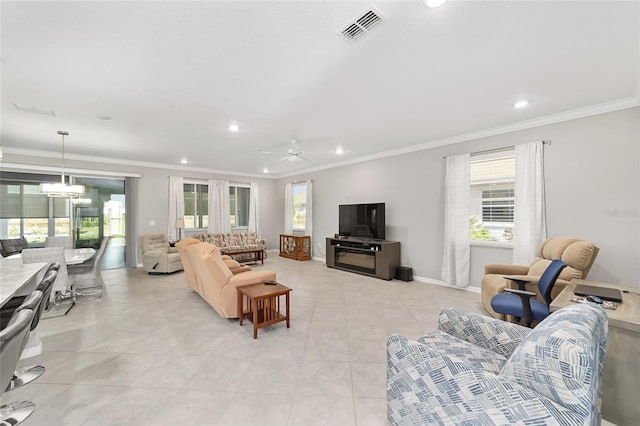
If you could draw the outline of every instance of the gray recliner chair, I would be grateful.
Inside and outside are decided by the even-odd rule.
[[[183,270],[183,266],[181,260],[180,255],[175,247],[170,247],[166,234],[162,233],[147,233],[142,236],[142,248],[143,270],[151,274],[157,274],[170,273]]]

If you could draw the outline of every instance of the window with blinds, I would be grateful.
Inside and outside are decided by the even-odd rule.
[[[515,160],[514,149],[471,157],[470,166],[470,235],[472,241],[490,241],[508,243],[512,241],[513,236],[515,181]]]
[[[69,235],[69,198],[50,198],[45,194],[40,194],[40,183],[20,182],[0,182],[0,197],[2,201],[0,205],[0,238],[16,238],[25,237],[29,243],[43,243],[48,234],[63,235]],[[54,219],[53,226],[56,231],[50,232],[49,217]]]

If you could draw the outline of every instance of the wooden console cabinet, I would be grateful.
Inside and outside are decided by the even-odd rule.
[[[311,260],[311,245],[310,236],[300,236],[280,234],[280,251],[279,256],[301,261]]]
[[[327,267],[339,269],[376,277],[386,280],[390,280],[395,277],[396,269],[400,264],[400,243],[395,241],[349,238],[326,238],[326,263]]]

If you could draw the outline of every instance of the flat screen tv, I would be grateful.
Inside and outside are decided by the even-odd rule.
[[[339,205],[339,235],[342,236],[378,239],[385,240],[385,203],[374,203],[372,204],[361,204]]]

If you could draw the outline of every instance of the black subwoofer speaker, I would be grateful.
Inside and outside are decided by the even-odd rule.
[[[408,267],[398,266],[396,269],[396,273],[395,278],[399,280],[406,281],[412,281],[413,277],[412,268]]]

